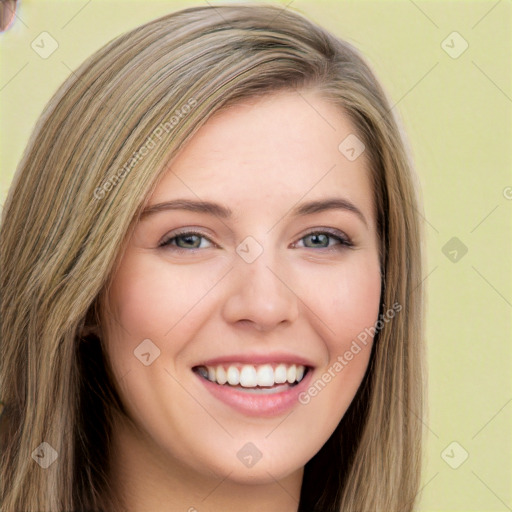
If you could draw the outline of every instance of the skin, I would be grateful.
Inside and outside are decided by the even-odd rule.
[[[175,159],[147,202],[149,206],[179,198],[214,201],[233,210],[232,219],[180,209],[145,215],[137,224],[113,278],[104,335],[117,386],[132,421],[118,419],[113,441],[112,480],[115,491],[126,500],[129,511],[297,511],[304,465],[314,456],[335,429],[357,391],[368,364],[372,340],[306,405],[296,403],[289,412],[269,417],[248,416],[237,411],[212,396],[191,368],[204,360],[231,354],[289,352],[309,359],[314,365],[313,383],[325,373],[346,352],[357,335],[377,321],[381,289],[375,214],[366,152],[351,162],[337,149],[341,141],[356,131],[346,115],[313,91],[277,93],[221,111],[208,121]],[[365,219],[346,209],[332,209],[304,216],[292,216],[290,210],[303,202],[330,197],[344,198],[355,205]],[[160,355],[147,367],[134,356],[134,350],[147,338],[160,349]],[[248,264],[235,250],[248,235],[259,243],[264,252]],[[236,453],[250,441],[263,456],[251,469],[241,463]],[[307,236],[310,231],[323,231],[325,227],[340,231],[354,244],[349,248],[334,238]],[[174,238],[177,228],[200,230],[206,238]],[[165,238],[173,240],[169,246],[158,247]]]

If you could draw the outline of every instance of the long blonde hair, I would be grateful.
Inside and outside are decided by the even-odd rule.
[[[108,466],[113,413],[123,412],[101,340],[102,300],[125,243],[149,194],[176,153],[215,112],[249,98],[282,90],[316,89],[350,117],[369,154],[381,255],[382,282],[381,313],[398,303],[404,310],[376,333],[368,369],[358,393],[333,435],[305,468],[299,511],[412,511],[420,479],[422,391],[422,301],[420,231],[413,174],[404,142],[390,105],[368,65],[353,47],[296,13],[266,4],[190,8],[156,19],[113,40],[83,63],[58,90],[40,117],[20,163],[3,212],[1,237],[2,341],[0,356],[0,397],[5,405],[1,420],[1,459],[0,498],[3,512],[24,512],[114,509],[117,504],[109,498]],[[31,454],[45,441],[57,452],[57,461],[44,470],[35,463]]]

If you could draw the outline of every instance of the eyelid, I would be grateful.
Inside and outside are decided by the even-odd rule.
[[[334,238],[338,238],[341,242],[340,245],[351,248],[354,244],[349,236],[344,232],[336,228],[322,227],[316,227],[309,230],[301,236],[299,238],[294,244],[306,237],[313,234],[325,234],[329,235]],[[331,247],[327,247],[326,250],[332,249]]]
[[[200,230],[193,228],[183,228],[165,235],[158,244],[158,247],[164,247],[171,244],[168,243],[173,239],[183,235],[196,235],[206,239],[209,242],[214,245],[217,245],[211,239],[210,237]],[[175,246],[175,250],[193,251],[198,249],[185,249]]]
[[[158,244],[158,247],[163,247],[172,246],[175,251],[194,252],[200,250],[200,248],[191,248],[185,249],[169,243],[172,240],[180,236],[187,235],[195,235],[205,239],[214,246],[218,247],[218,245],[207,235],[199,229],[191,227],[189,228],[182,228],[165,235]],[[291,244],[293,247],[307,236],[314,234],[326,234],[339,240],[340,244],[335,244],[334,247],[339,246],[348,248],[352,248],[354,244],[349,236],[344,232],[336,228],[322,227],[315,227],[310,229],[300,236],[296,241]],[[318,248],[325,250],[335,250],[332,245],[324,248]]]

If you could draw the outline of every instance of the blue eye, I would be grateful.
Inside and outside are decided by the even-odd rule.
[[[302,237],[299,241],[305,241],[309,240],[309,243],[304,243],[303,247],[310,249],[331,249],[332,246],[334,250],[346,247],[354,247],[349,238],[343,233],[337,230],[329,231],[324,229],[323,231],[313,231]],[[173,248],[170,250],[183,251],[209,248],[210,246],[204,246],[203,241],[213,244],[211,240],[202,233],[195,231],[187,231],[175,234],[171,237],[166,238],[160,243],[158,247]]]
[[[310,246],[306,243],[304,244],[306,248],[310,248],[329,249],[333,246],[350,247],[354,246],[353,245],[349,238],[341,232],[337,230],[332,231],[317,231],[311,232],[300,239],[304,241],[310,240]],[[335,243],[331,243],[334,239]]]
[[[159,245],[159,247],[165,247],[172,246],[177,248],[177,250],[198,249],[205,247],[201,247],[201,239],[211,242],[209,239],[202,234],[198,232],[190,231],[179,233],[171,237],[164,239]]]

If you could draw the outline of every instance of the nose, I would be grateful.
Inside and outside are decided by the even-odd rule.
[[[250,264],[240,258],[235,264],[235,268],[231,271],[229,285],[226,291],[227,297],[223,305],[222,314],[225,321],[231,324],[250,327],[258,331],[269,331],[281,325],[291,324],[297,319],[299,311],[299,298],[295,295],[292,285],[282,268],[277,265],[274,259],[268,258],[265,252]]]

